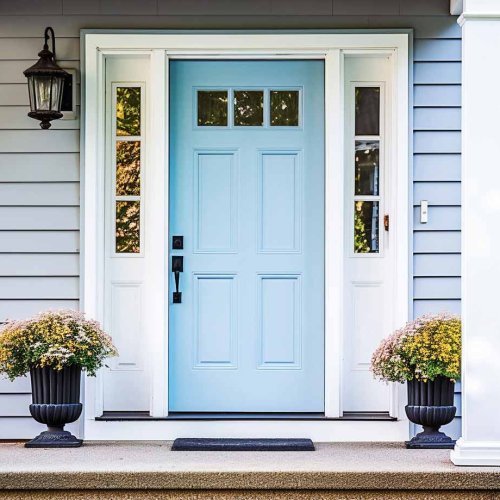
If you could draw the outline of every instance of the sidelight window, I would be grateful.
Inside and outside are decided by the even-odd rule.
[[[113,130],[114,128],[114,173],[113,177],[114,207],[114,248],[116,254],[139,254],[141,250],[141,214],[142,196],[141,189],[143,142],[143,125],[142,114],[144,94],[144,90],[141,85],[114,85],[114,100],[115,108]]]
[[[380,222],[381,188],[380,149],[381,139],[380,130],[381,88],[377,86],[355,86],[354,91],[354,132],[354,181],[353,189],[354,201],[353,205],[354,209],[354,253],[359,254],[376,254],[380,252]]]

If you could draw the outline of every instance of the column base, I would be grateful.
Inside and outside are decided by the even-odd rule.
[[[450,454],[450,458],[453,463],[458,466],[500,466],[500,441],[467,441],[462,438],[460,438],[457,442],[454,449]]]

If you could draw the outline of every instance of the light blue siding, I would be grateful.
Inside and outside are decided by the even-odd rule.
[[[461,63],[455,62],[441,63],[443,62],[417,62],[414,66],[414,84],[460,84],[461,80]]]
[[[461,177],[461,158],[459,154],[414,154],[414,181],[460,181]],[[420,109],[415,109],[416,113]],[[437,109],[438,113],[442,109]]]
[[[414,299],[435,299],[439,300],[448,299],[460,299],[461,294],[460,285],[460,278],[452,277],[414,277]]]
[[[438,277],[456,277],[461,275],[460,266],[460,254],[446,254],[414,254],[414,277],[421,276],[429,277],[433,276]]]
[[[430,231],[447,231],[452,230],[459,231],[461,228],[461,212],[460,207],[456,206],[451,207],[447,206],[429,206],[429,219],[427,223],[423,224],[420,223],[420,207],[414,207],[414,230],[417,231],[423,230]]]
[[[455,314],[460,314],[461,308],[461,301],[458,299],[442,299],[438,300],[432,299],[415,299],[414,302],[414,313],[415,317],[420,315],[432,313],[447,312]]]
[[[421,253],[438,254],[442,253],[449,254],[460,253],[461,249],[461,233],[458,231],[419,231],[414,233],[414,238],[413,242],[415,254]]]
[[[433,38],[427,39],[418,39],[419,33],[417,30],[414,46],[414,61],[441,61],[445,62],[456,61],[461,62],[461,41],[459,38],[453,39],[446,38],[442,39],[437,39]]]
[[[418,131],[414,132],[414,153],[460,153],[461,149],[461,137],[460,132],[456,131]]]
[[[414,105],[420,107],[460,107],[461,103],[461,87],[455,84],[449,85],[428,85],[415,85],[414,90]]]
[[[461,296],[460,280],[461,222],[460,214],[461,194],[461,136],[461,47],[460,32],[454,38],[443,31],[443,35],[434,34],[430,37],[421,37],[416,29],[414,47],[414,189],[413,281],[414,291],[413,311],[414,317],[427,313],[446,312],[460,314]],[[461,387],[459,383],[455,387],[455,404],[458,410],[454,421],[442,429],[454,438],[460,437],[461,403]],[[424,199],[429,201],[429,223],[421,224],[419,220],[420,201]],[[413,424],[412,432],[420,431]]]
[[[461,112],[460,108],[428,108],[423,107],[414,109],[414,130],[445,130],[454,131],[461,130]]]
[[[431,206],[460,206],[461,189],[460,182],[429,182],[419,181],[414,183],[414,204],[419,205],[421,200],[427,200]]]

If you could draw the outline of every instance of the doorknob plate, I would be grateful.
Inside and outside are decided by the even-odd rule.
[[[173,302],[174,304],[178,304],[182,303],[182,292],[173,292]]]

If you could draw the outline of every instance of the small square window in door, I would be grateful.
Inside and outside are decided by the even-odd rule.
[[[295,90],[271,90],[270,95],[270,104],[271,126],[299,126],[299,91]]]
[[[227,108],[228,104],[228,90],[201,90],[197,92],[197,126],[228,126],[228,112]]]
[[[243,90],[236,90],[234,93],[234,126],[263,126],[263,115],[264,95],[263,91]]]

